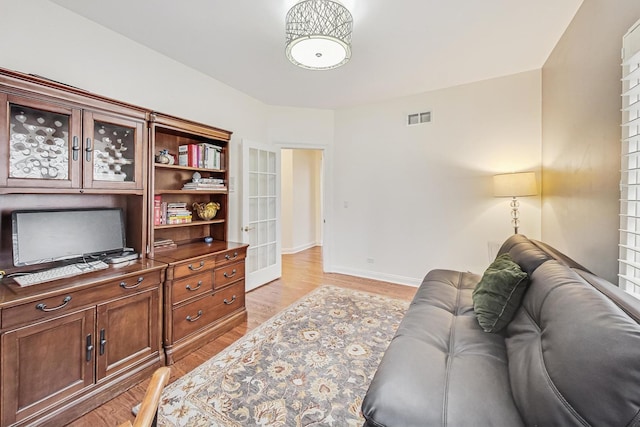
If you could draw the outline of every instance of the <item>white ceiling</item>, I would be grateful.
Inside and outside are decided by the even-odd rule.
[[[351,61],[336,70],[312,71],[299,68],[289,63],[284,52],[285,13],[297,0],[50,0],[62,6],[270,105],[333,109],[418,93],[475,81],[541,68],[583,0],[342,0],[343,4],[350,9],[354,19]]]

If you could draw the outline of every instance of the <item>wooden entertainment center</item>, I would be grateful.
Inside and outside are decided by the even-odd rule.
[[[160,365],[169,364],[246,320],[244,275],[247,245],[227,241],[230,132],[113,100],[46,79],[0,68],[0,268],[6,276],[0,280],[0,426],[44,424],[61,425],[75,419],[146,378]],[[19,286],[10,275],[56,266],[52,263],[18,267],[13,267],[12,211],[30,209],[68,209],[72,208],[121,208],[124,213],[127,244],[141,255],[137,260],[111,265],[107,269],[25,287]],[[178,156],[185,146],[211,148],[216,162],[180,164]],[[213,218],[200,219],[196,213],[198,207],[219,207]],[[182,212],[172,217],[171,208],[177,206]],[[43,224],[43,232],[56,224]]]

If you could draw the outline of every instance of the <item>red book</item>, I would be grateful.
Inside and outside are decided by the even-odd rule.
[[[188,149],[188,157],[189,161],[188,166],[191,167],[198,167],[199,159],[199,146],[196,144],[189,144]]]
[[[155,195],[154,198],[154,225],[161,225],[162,223],[162,206],[161,195]]]

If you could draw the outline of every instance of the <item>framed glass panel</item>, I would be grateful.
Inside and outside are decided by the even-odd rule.
[[[93,180],[98,181],[132,182],[135,181],[135,128],[131,128],[113,124],[96,121],[94,126],[93,167]]]
[[[70,165],[69,153],[70,117],[67,115],[10,104],[9,178],[14,178],[68,180],[70,176],[69,163]]]

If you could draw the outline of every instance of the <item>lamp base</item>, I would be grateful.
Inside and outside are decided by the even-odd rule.
[[[512,220],[511,222],[514,228],[514,234],[518,234],[519,222],[519,202],[515,196],[514,195],[510,204],[511,208],[511,216]]]

